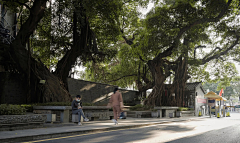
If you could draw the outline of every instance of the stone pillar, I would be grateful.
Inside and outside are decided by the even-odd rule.
[[[69,121],[69,110],[63,110],[65,111],[61,112],[60,117],[60,121],[63,123],[68,123]]]
[[[226,111],[224,106],[223,111],[223,117],[226,117],[226,112],[225,114]]]
[[[162,118],[162,110],[161,109],[156,111],[158,111],[158,117],[161,118]]]

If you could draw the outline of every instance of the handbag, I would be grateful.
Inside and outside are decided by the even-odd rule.
[[[125,112],[121,112],[119,118],[120,119],[126,119],[126,117],[124,113]]]

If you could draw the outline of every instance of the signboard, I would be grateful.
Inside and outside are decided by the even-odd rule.
[[[236,105],[235,108],[240,108],[240,105]]]
[[[198,98],[197,101],[199,103],[206,103],[206,99],[202,99]]]

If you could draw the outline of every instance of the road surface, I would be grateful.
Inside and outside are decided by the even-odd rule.
[[[35,142],[48,143],[81,143],[114,143],[133,143],[138,142],[153,143],[157,142],[182,143],[240,143],[240,113],[231,113],[231,117],[219,118],[214,117],[212,118],[207,118],[190,121],[170,123],[155,125],[138,128],[125,129],[119,130],[102,132],[89,134],[85,134],[73,136],[68,136],[61,138],[57,138],[42,140],[35,141]]]

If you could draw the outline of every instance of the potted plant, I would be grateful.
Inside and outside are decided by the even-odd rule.
[[[157,109],[152,109],[151,115],[153,118],[157,118],[158,117],[158,113]]]

